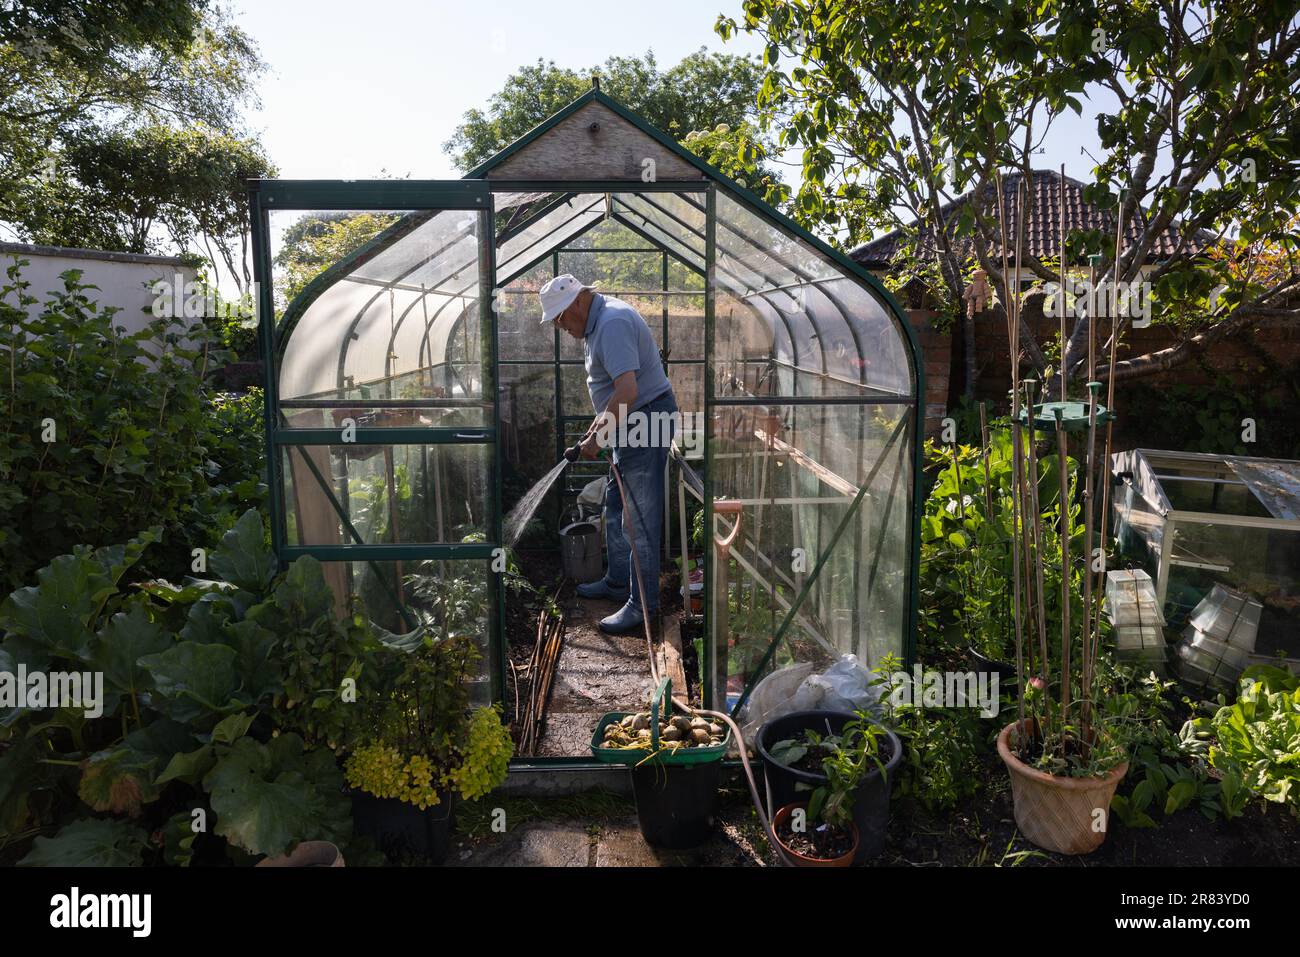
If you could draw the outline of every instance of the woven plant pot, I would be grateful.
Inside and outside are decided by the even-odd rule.
[[[997,749],[1010,774],[1015,821],[1022,834],[1041,849],[1071,855],[1087,854],[1097,849],[1105,841],[1106,831],[1094,829],[1095,809],[1102,809],[1102,825],[1108,825],[1110,802],[1119,783],[1127,772],[1128,762],[1121,763],[1102,778],[1085,778],[1051,775],[1025,765],[1011,750],[1009,738],[1020,722],[1013,722],[1002,729],[997,740]]]

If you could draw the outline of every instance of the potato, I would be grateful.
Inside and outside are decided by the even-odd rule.
[[[707,730],[698,728],[691,731],[691,738],[694,743],[698,745],[707,745],[710,741],[710,737]]]
[[[684,735],[689,733],[692,729],[692,723],[690,718],[682,715],[676,715],[671,720],[671,724],[680,732]]]
[[[676,742],[682,740],[682,733],[676,726],[670,726],[661,733],[661,740],[668,742]]]
[[[709,725],[709,730],[711,735],[719,737],[724,737],[726,733],[726,729],[724,725],[715,722]]]
[[[650,718],[648,714],[642,713],[635,715],[631,726],[632,730],[641,731],[649,728],[650,724]]]

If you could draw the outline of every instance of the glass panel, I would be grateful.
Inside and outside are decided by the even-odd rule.
[[[496,616],[496,575],[490,574],[488,561],[416,560],[409,562],[381,561],[323,562],[324,573],[334,592],[340,616],[346,614],[350,595],[360,599],[371,621],[396,634],[410,632],[412,624],[426,626],[436,635],[471,635],[474,639],[480,655],[477,675],[472,679],[471,699],[477,707],[491,703],[492,654],[490,641]]]
[[[279,272],[275,282],[286,298],[295,293],[279,320],[287,325],[288,339],[281,342],[279,389],[281,398],[377,399],[382,398],[483,398],[484,368],[491,356],[482,355],[478,298],[480,294],[479,245],[487,213],[447,209],[443,211],[338,213],[281,213],[273,218],[272,245]]]
[[[718,279],[712,352],[725,373],[715,376],[716,395],[798,396],[911,395],[914,391],[905,336],[883,301],[816,249],[788,235],[722,191],[718,191],[716,232]]]
[[[549,360],[553,357],[555,330],[554,325],[540,323],[542,312],[538,296],[541,286],[552,277],[551,262],[547,260],[497,291],[495,300],[499,357],[501,361],[518,360]]]
[[[1240,482],[1185,478],[1178,478],[1163,474],[1158,476],[1163,491],[1175,510],[1267,518],[1271,516],[1268,510],[1245,484]]]
[[[458,543],[489,531],[491,503],[491,445],[368,445],[288,446],[282,450],[287,545],[334,545],[424,543]]]
[[[727,620],[714,637],[725,637],[726,689],[731,702],[760,675],[760,663],[803,587],[812,583],[770,665],[777,668],[806,662],[823,667],[845,653],[856,653],[870,668],[889,654],[902,655],[907,623],[910,512],[912,485],[908,412],[895,405],[852,405],[826,406],[715,406],[709,421],[714,502],[728,500],[742,502],[741,533],[732,547],[727,576]],[[872,484],[836,542],[835,533],[867,477]],[[733,519],[718,515],[716,534],[725,535]],[[815,580],[810,578],[823,554],[828,560]]]
[[[538,257],[566,244],[588,226],[605,216],[605,200],[603,194],[582,194],[573,196],[554,209],[541,216],[501,243],[497,248],[496,263],[498,280],[507,279],[516,271]]]

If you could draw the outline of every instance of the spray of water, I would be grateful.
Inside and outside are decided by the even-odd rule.
[[[515,546],[542,501],[569,463],[567,459],[562,458],[547,474],[534,485],[516,505],[507,516],[504,523],[503,534],[506,545],[511,548]]]

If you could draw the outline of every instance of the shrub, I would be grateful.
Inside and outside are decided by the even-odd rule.
[[[0,290],[0,391],[5,427],[0,432],[0,590],[16,588],[53,557],[72,552],[75,545],[106,546],[125,541],[142,528],[158,525],[167,533],[163,544],[150,550],[148,570],[169,575],[189,567],[192,548],[212,546],[238,513],[237,506],[260,503],[261,424],[250,412],[255,399],[210,403],[203,376],[224,358],[200,324],[186,330],[170,319],[153,320],[143,331],[128,335],[113,325],[114,308],[96,305],[75,269],[62,274],[63,290],[52,293],[34,318],[26,310],[37,302],[19,276],[20,261],[7,270],[8,281]]]
[[[100,672],[103,679],[100,715],[79,707],[48,708],[49,701],[0,701],[0,847],[39,834],[24,864],[82,864],[92,852],[119,864],[149,862],[177,864],[283,853],[296,841],[318,838],[346,844],[351,832],[350,808],[331,741],[347,726],[346,688],[353,683],[364,692],[377,642],[356,618],[340,622],[318,561],[303,557],[279,575],[258,514],[250,510],[232,527],[210,558],[216,580],[189,580],[180,586],[154,580],[130,591],[121,585],[127,572],[159,537],[157,527],[121,546],[78,546],[39,571],[37,584],[14,591],[0,606],[0,673]]]

